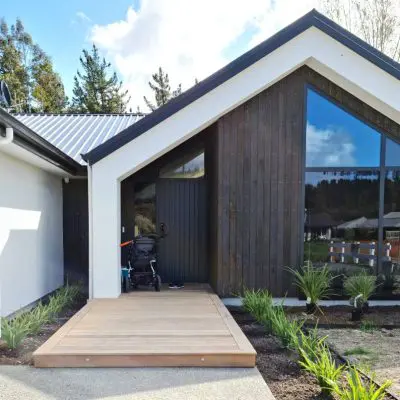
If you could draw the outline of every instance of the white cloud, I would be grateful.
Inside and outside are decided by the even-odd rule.
[[[333,126],[325,129],[319,129],[315,126],[307,123],[307,140],[306,144],[307,154],[307,167],[327,167],[342,166],[344,165],[350,167],[356,165],[355,153],[356,147],[351,136],[341,129]]]
[[[317,0],[248,0],[244,2],[237,0],[204,0],[200,1],[176,0],[142,0],[139,10],[128,8],[125,19],[106,25],[94,25],[89,38],[110,58],[130,92],[132,97],[131,104],[135,109],[137,104],[143,107],[143,95],[152,95],[147,84],[153,72],[161,65],[169,74],[172,86],[182,83],[184,89],[193,85],[195,77],[201,80],[217,70],[237,56],[247,48],[261,41],[298,18],[316,5]],[[237,45],[241,38],[245,38],[245,44]],[[229,54],[229,60],[224,54]]]
[[[83,22],[89,22],[93,21],[82,11],[79,11],[77,12],[76,13],[76,17]]]

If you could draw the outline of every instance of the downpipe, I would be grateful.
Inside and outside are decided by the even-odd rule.
[[[0,146],[6,145],[12,143],[14,138],[14,129],[11,127],[7,127],[4,129],[5,128],[0,128]]]

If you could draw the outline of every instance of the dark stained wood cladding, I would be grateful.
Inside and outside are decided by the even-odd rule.
[[[77,279],[81,279],[85,281],[88,279],[88,266],[89,262],[88,245],[88,183],[86,179],[72,179],[67,183],[63,182],[63,233],[64,255],[64,269],[66,277],[72,280]]]
[[[211,274],[213,286],[220,295],[229,295],[241,292],[245,288],[267,288],[276,296],[297,294],[285,266],[299,266],[302,259],[303,216],[304,204],[305,108],[307,84],[313,87],[353,114],[389,136],[400,138],[400,126],[308,67],[301,67],[290,75],[227,114],[217,121],[211,150],[216,170],[210,177],[210,199],[211,231],[215,241],[211,247]]]
[[[227,295],[241,292],[243,288],[267,288],[275,295],[282,295],[290,288],[290,278],[284,270],[284,266],[297,266],[299,261],[301,248],[300,235],[302,231],[300,213],[302,202],[303,172],[304,88],[303,72],[299,70],[258,95],[221,118],[217,124],[218,182],[218,204],[217,265],[218,275],[217,290],[220,295]]]

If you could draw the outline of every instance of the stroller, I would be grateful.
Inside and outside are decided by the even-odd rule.
[[[128,257],[127,265],[129,282],[131,287],[136,289],[139,285],[148,286],[152,286],[157,291],[161,291],[161,277],[157,274],[156,243],[156,238],[153,236],[145,236],[139,235],[132,240],[125,242],[120,245],[122,248],[128,246]]]

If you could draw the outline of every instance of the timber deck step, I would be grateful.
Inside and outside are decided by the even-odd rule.
[[[96,299],[90,301],[33,354],[34,364],[37,367],[168,367],[187,366],[220,367],[254,367],[256,352],[217,295],[205,286],[197,287],[180,290],[164,290],[160,292],[140,291],[130,293],[115,299]]]

